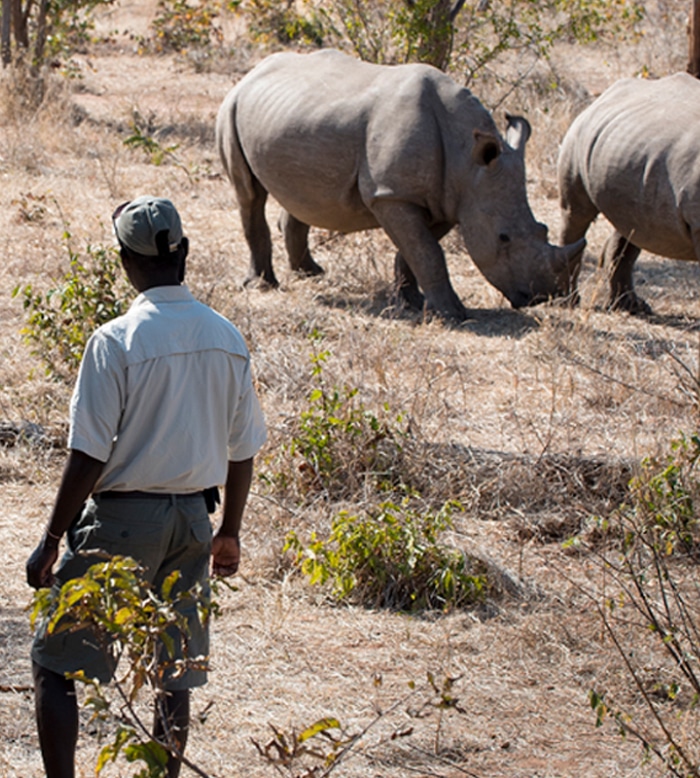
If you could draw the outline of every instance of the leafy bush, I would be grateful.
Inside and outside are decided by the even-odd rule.
[[[468,0],[464,2],[449,0],[334,0],[320,5],[307,3],[308,13],[303,17],[314,24],[325,41],[350,48],[362,59],[387,64],[414,61],[428,62],[442,69],[454,69],[469,83],[488,66],[511,51],[526,58],[528,73],[535,61],[548,57],[555,42],[562,40],[585,43],[607,38],[627,37],[634,34],[644,15],[644,4],[635,0],[518,0]],[[272,31],[284,29],[288,13],[296,15],[290,4],[266,0],[252,0],[240,4],[241,10],[259,11],[252,17],[259,31],[268,31],[283,42],[283,37]]]
[[[141,149],[151,165],[158,166],[170,164],[182,170],[187,176],[190,183],[194,183],[198,174],[198,169],[196,165],[192,166],[183,161],[176,153],[180,147],[178,143],[165,145],[157,137],[162,133],[155,123],[155,114],[144,116],[135,108],[132,113],[132,119],[130,123],[130,134],[122,141],[126,147],[134,150]]]
[[[341,496],[369,479],[373,485],[385,490],[393,488],[401,483],[401,469],[402,441],[407,435],[402,413],[392,416],[389,406],[384,404],[378,415],[369,410],[358,400],[358,388],[328,386],[322,371],[330,355],[330,351],[320,350],[311,354],[313,387],[307,396],[307,406],[295,421],[290,443],[283,445],[272,474],[262,474],[262,478],[279,489],[293,488],[303,497],[321,491],[332,497]],[[317,331],[310,337],[314,343],[323,337]]]
[[[121,663],[119,675],[115,682],[118,699],[115,712],[107,691],[97,680],[88,678],[82,670],[70,677],[89,688],[83,705],[93,710],[93,720],[103,725],[116,724],[113,740],[101,749],[96,766],[97,774],[122,753],[129,762],[142,761],[147,767],[137,775],[164,778],[168,751],[175,750],[171,742],[158,742],[146,727],[133,705],[142,689],[149,689],[156,699],[163,694],[165,671],[180,675],[188,669],[206,669],[208,657],[174,659],[174,632],[186,640],[189,632],[187,618],[176,608],[181,601],[195,601],[200,619],[203,623],[218,612],[216,603],[200,589],[178,591],[179,571],[175,571],[166,578],[159,592],[153,590],[144,577],[144,570],[130,557],[114,556],[90,567],[84,576],[66,582],[54,601],[50,589],[40,589],[35,593],[31,617],[32,628],[39,619],[49,618],[47,628],[50,634],[89,628],[98,645],[111,645]],[[176,753],[180,760],[202,775],[182,754]],[[168,723],[163,721],[165,734],[169,731]]]
[[[607,719],[613,720],[619,733],[640,742],[646,758],[653,755],[663,764],[669,775],[685,778],[700,775],[700,751],[697,747],[700,717],[700,603],[695,579],[697,559],[669,552],[669,543],[655,532],[643,532],[623,518],[622,530],[628,540],[622,553],[607,553],[600,560],[605,581],[603,595],[596,597],[596,604],[606,635],[614,645],[632,687],[624,690],[611,688],[600,678],[588,696],[596,717],[596,725],[601,727]]]
[[[290,0],[234,0],[232,5],[238,13],[246,15],[249,20],[248,28],[253,41],[263,44],[274,42],[285,44],[296,43],[321,47],[324,42],[324,30],[316,8],[309,2],[305,2],[307,13],[299,13]]]
[[[286,732],[270,723],[273,736],[269,742],[262,744],[251,737],[252,743],[264,761],[280,774],[280,764],[288,768],[290,776],[328,776],[334,771],[342,759],[357,742],[360,738],[344,733],[339,720],[333,717],[324,717],[299,731]],[[305,768],[304,761],[312,762],[312,766]]]
[[[12,8],[12,23],[4,26],[1,49],[2,66],[13,64],[22,66],[26,65],[32,78],[38,78],[47,56],[66,58],[73,51],[87,42],[94,28],[91,16],[95,9],[112,4],[114,0],[53,0],[49,2],[36,3],[31,0],[18,0],[6,8]]]
[[[622,736],[634,738],[642,745],[646,757],[655,756],[669,773],[680,778],[700,775],[700,751],[696,746],[700,723],[700,603],[697,585],[697,522],[695,511],[699,486],[696,469],[700,451],[700,436],[694,434],[673,440],[667,457],[643,459],[640,474],[630,482],[631,500],[602,524],[603,540],[612,541],[602,547],[599,539],[589,549],[589,559],[599,564],[601,589],[587,592],[595,604],[605,632],[619,656],[632,688],[615,688],[604,679],[599,679],[588,695],[598,726],[611,719]]]
[[[147,42],[148,47],[157,52],[171,51],[183,53],[191,49],[205,49],[213,45],[220,45],[223,40],[223,33],[215,22],[220,13],[219,4],[214,0],[200,0],[193,4],[183,0],[159,0],[157,13],[151,24],[155,36]]]
[[[33,353],[45,363],[48,373],[61,377],[76,370],[80,363],[88,338],[97,327],[126,311],[131,294],[127,283],[122,277],[118,255],[114,249],[87,245],[85,258],[74,252],[70,246],[70,233],[64,233],[71,268],[54,282],[57,284],[44,293],[30,284],[13,288],[13,297],[21,296],[28,323],[21,331],[28,343],[33,344]]]
[[[418,726],[405,726],[406,716],[417,722],[427,720],[437,711],[437,723],[433,736],[434,754],[442,754],[440,739],[444,719],[454,713],[467,717],[471,713],[461,705],[456,693],[456,686],[461,677],[439,676],[428,670],[425,683],[420,684],[411,679],[408,683],[408,693],[397,701],[392,693],[391,703],[379,704],[374,700],[365,707],[371,711],[372,718],[357,731],[348,731],[336,717],[327,716],[302,728],[283,729],[271,723],[272,736],[268,742],[263,744],[251,737],[253,744],[266,764],[278,774],[287,774],[292,778],[326,778],[343,766],[345,761],[359,752],[374,762],[371,752],[377,747],[365,742],[369,734],[381,720],[391,733],[383,745],[390,743],[395,748],[400,740],[408,739],[416,734]],[[373,694],[382,684],[381,674],[377,673],[372,678]],[[454,765],[461,773],[465,772],[455,763],[442,758],[441,766]],[[397,764],[400,757],[392,747],[391,757]],[[400,722],[387,726],[394,715],[400,716]],[[414,758],[417,748],[411,744],[407,750]]]
[[[630,482],[635,534],[650,534],[652,542],[659,542],[667,553],[671,553],[679,544],[687,551],[697,542],[698,521],[695,511],[696,499],[700,491],[700,484],[696,473],[700,450],[700,435],[696,433],[687,438],[683,436],[671,442],[671,453],[661,460],[649,457],[642,460],[641,473]]]
[[[178,144],[172,144],[165,147],[142,127],[140,125],[138,119],[140,117],[135,117],[131,127],[131,134],[123,142],[128,148],[137,149],[143,149],[151,164],[158,166],[162,165],[167,159],[175,159],[174,153],[179,148]]]
[[[354,516],[343,510],[334,518],[328,539],[320,539],[313,532],[306,547],[294,531],[288,533],[284,550],[294,551],[296,564],[311,583],[321,585],[331,582],[332,596],[338,601],[351,600],[373,607],[405,610],[436,609],[448,610],[477,600],[485,591],[487,583],[484,567],[457,549],[439,543],[439,536],[452,525],[451,512],[461,506],[455,502],[448,502],[436,513],[420,514],[409,507],[405,499],[400,506],[390,502],[382,503],[375,512],[363,517]]]
[[[114,0],[54,0],[49,6],[49,26],[46,39],[46,54],[53,57],[58,57],[65,61],[76,50],[85,49],[86,45],[94,38],[95,25],[92,17],[95,10],[114,4]]]
[[[584,45],[597,41],[629,39],[637,35],[644,13],[643,4],[634,0],[569,0],[493,0],[488,3],[468,3],[456,22],[449,68],[463,75],[467,86],[476,80],[491,79],[502,88],[502,99],[531,76],[536,65],[548,59],[556,43],[562,41]],[[496,108],[496,103],[492,101],[491,108]]]

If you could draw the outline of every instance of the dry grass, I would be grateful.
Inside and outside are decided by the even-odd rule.
[[[231,191],[213,154],[213,119],[223,95],[258,54],[247,46],[225,66],[203,74],[169,57],[138,58],[126,34],[75,61],[80,80],[53,79],[50,97],[34,112],[19,104],[7,74],[1,82],[0,167],[2,182],[0,296],[0,423],[37,423],[60,445],[71,387],[48,380],[19,337],[22,309],[9,293],[18,284],[48,285],[51,275],[68,264],[62,232],[68,224],[75,246],[111,243],[108,217],[116,203],[146,191],[170,196],[179,207],[193,246],[188,279],[194,292],[238,324],[249,343],[271,435],[258,469],[270,467],[304,405],[311,378],[309,333],[319,330],[331,355],[324,372],[329,382],[358,388],[365,407],[405,412],[412,428],[402,467],[432,505],[454,497],[464,503],[451,540],[485,560],[497,585],[493,600],[471,612],[421,617],[330,606],[281,563],[279,550],[288,529],[326,528],[336,506],[319,500],[298,508],[256,486],[249,503],[239,592],[223,594],[224,617],[215,624],[211,683],[194,695],[196,712],[213,703],[205,724],[195,723],[190,756],[212,775],[274,775],[250,742],[268,742],[271,723],[289,732],[326,715],[335,715],[353,732],[379,719],[338,774],[353,776],[601,777],[661,775],[654,764],[642,764],[640,748],[606,727],[595,730],[587,690],[599,680],[622,692],[631,710],[644,710],[582,587],[598,587],[600,571],[584,557],[563,552],[559,542],[618,505],[641,456],[663,454],[676,432],[696,429],[700,304],[697,266],[642,255],[636,274],[639,289],[657,313],[647,321],[601,310],[604,281],[592,258],[607,235],[602,219],[591,228],[579,310],[545,307],[515,313],[480,276],[452,236],[446,242],[452,280],[473,316],[461,327],[425,322],[387,307],[392,248],[383,234],[336,236],[313,232],[317,259],[328,271],[323,279],[298,280],[288,272],[277,240],[274,260],[282,286],[275,293],[240,290],[248,259]],[[6,558],[0,591],[0,733],[0,777],[42,775],[32,716],[24,562],[45,524],[64,458],[63,449],[21,441],[0,447],[3,512],[0,535]],[[559,49],[553,64],[568,90],[549,97],[534,88],[515,97],[507,110],[524,110],[536,130],[528,153],[532,210],[557,234],[558,224],[554,171],[558,140],[582,102],[614,80],[648,65],[658,76],[684,64],[685,42],[677,14],[636,48],[608,52]],[[136,113],[148,120],[165,144],[178,143],[178,164],[151,165],[143,152],[122,145]],[[410,712],[429,697],[425,674],[456,678],[455,693],[467,715],[452,711],[412,717]],[[101,20],[104,29],[144,31],[151,8],[122,1]],[[91,776],[99,743],[82,728],[78,776]],[[375,498],[359,490],[345,499],[355,510]],[[647,658],[650,672],[662,662],[651,652]],[[116,766],[104,770],[109,777],[129,774]],[[669,4],[657,3],[653,13],[669,13]],[[412,727],[411,737],[391,737]]]

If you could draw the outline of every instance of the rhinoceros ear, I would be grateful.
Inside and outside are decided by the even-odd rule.
[[[472,151],[472,158],[478,165],[487,166],[499,157],[502,151],[501,143],[498,137],[492,134],[476,129],[473,131],[474,143]]]
[[[506,134],[506,141],[511,148],[524,154],[525,146],[531,134],[531,126],[527,120],[523,117],[506,114],[507,125]]]

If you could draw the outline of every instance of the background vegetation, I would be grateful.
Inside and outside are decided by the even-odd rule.
[[[473,315],[462,327],[424,321],[389,306],[392,248],[381,233],[343,236],[313,230],[314,251],[328,273],[318,280],[297,280],[287,271],[279,240],[273,257],[283,288],[270,294],[239,289],[248,259],[231,192],[213,152],[213,118],[227,90],[255,61],[276,48],[334,45],[387,63],[429,58],[474,90],[502,125],[504,110],[526,113],[535,130],[527,152],[532,210],[556,234],[559,221],[554,172],[559,141],[572,117],[596,94],[622,75],[659,76],[685,67],[687,2],[353,2],[127,3],[48,6],[45,54],[32,54],[42,35],[38,5],[26,16],[28,48],[13,34],[10,59],[0,77],[0,171],[3,183],[1,288],[0,477],[4,507],[0,528],[7,559],[0,589],[1,776],[40,776],[27,657],[30,639],[23,565],[44,524],[63,463],[68,401],[81,342],[101,316],[116,313],[128,298],[118,282],[109,215],[117,203],[147,191],[170,195],[181,210],[193,247],[188,279],[195,294],[238,323],[250,346],[270,433],[249,507],[239,590],[221,592],[222,618],[215,623],[211,683],[195,695],[196,722],[189,756],[210,775],[321,775],[331,767],[347,776],[652,776],[697,774],[697,443],[700,309],[697,266],[642,255],[636,283],[656,313],[646,320],[606,312],[599,305],[606,281],[594,262],[609,229],[602,218],[590,231],[579,310],[546,306],[515,313],[474,269],[455,235],[445,240],[453,283]],[[78,775],[90,775],[112,729],[97,731],[85,713]],[[120,761],[103,766],[106,776],[132,774]]]

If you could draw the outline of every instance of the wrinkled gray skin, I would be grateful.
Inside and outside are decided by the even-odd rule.
[[[614,84],[577,117],[566,134],[561,147],[558,170],[562,219],[562,241],[569,242],[581,238],[598,213],[603,213],[615,229],[605,244],[600,262],[611,267],[610,306],[636,313],[649,313],[651,309],[634,291],[633,266],[642,249],[665,257],[687,260],[700,260],[700,81],[683,72],[658,80],[624,79]]]
[[[263,210],[269,192],[283,208],[281,224],[292,269],[310,275],[323,272],[310,255],[307,239],[310,225],[344,233],[382,226],[399,250],[395,263],[397,290],[411,306],[427,308],[446,318],[463,320],[468,313],[452,288],[439,240],[458,223],[468,250],[483,275],[517,307],[568,292],[571,268],[584,245],[562,248],[546,243],[546,226],[536,223],[526,198],[524,151],[530,128],[524,119],[512,118],[504,143],[489,114],[474,97],[437,69],[423,65],[381,66],[362,62],[330,49],[310,54],[280,53],[266,58],[235,86],[222,103],[216,124],[217,146],[225,169],[235,189],[251,258],[247,282],[258,280],[277,286],[271,262],[271,238]]]

